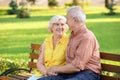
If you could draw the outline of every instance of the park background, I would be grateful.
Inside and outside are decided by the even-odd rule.
[[[26,5],[25,8],[28,8],[30,17],[28,18],[18,18],[17,19],[16,14],[10,15],[7,14],[7,11],[11,9],[9,6],[10,0],[0,0],[0,73],[4,71],[6,69],[17,66],[20,67],[27,67],[27,65],[26,65],[29,60],[29,52],[31,51],[30,48],[30,44],[33,43],[41,44],[44,40],[44,39],[50,35],[50,34],[47,30],[47,28],[49,21],[51,17],[57,14],[64,15],[65,17],[66,9],[69,7],[73,5],[72,2],[72,0],[56,0],[56,2],[63,1],[62,3],[58,3],[58,5],[56,6],[48,6],[47,0],[41,0],[37,0],[37,2],[34,3],[30,3],[27,7]],[[115,14],[113,15],[106,15],[110,12],[109,11],[105,6],[105,4],[104,0],[78,0],[79,3],[81,3],[76,5],[82,6],[87,16],[87,19],[86,24],[88,28],[92,31],[93,31],[97,38],[100,45],[100,51],[104,52],[120,54],[120,1],[118,0],[113,0],[115,1],[115,5],[113,6]],[[21,6],[19,6],[19,2],[25,0],[15,0],[18,6],[18,9],[21,9]],[[41,1],[39,3],[38,5],[38,1]],[[69,34],[71,32],[68,32],[68,36]]]

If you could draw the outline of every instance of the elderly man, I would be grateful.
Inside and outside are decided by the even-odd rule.
[[[67,11],[67,24],[68,24],[71,31],[71,33],[68,44],[67,48],[66,57],[66,64],[62,66],[56,66],[52,67],[47,70],[48,76],[42,78],[37,80],[98,80],[100,79],[99,75],[101,68],[100,62],[99,45],[96,38],[93,33],[89,30],[87,28],[85,24],[86,16],[82,9],[78,6],[71,6]]]

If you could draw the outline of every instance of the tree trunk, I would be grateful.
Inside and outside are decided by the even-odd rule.
[[[110,0],[105,0],[105,7],[108,7],[109,1]]]
[[[73,0],[73,5],[79,5],[79,0]]]

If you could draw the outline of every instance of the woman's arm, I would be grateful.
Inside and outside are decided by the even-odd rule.
[[[45,75],[46,75],[46,69],[44,65],[44,57],[45,45],[43,43],[42,45],[39,52],[39,57],[37,63],[37,67],[40,72]]]

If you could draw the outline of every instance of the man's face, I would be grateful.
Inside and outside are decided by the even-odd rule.
[[[70,30],[72,30],[73,24],[73,18],[68,12],[66,16],[67,20],[67,23],[69,27]]]

